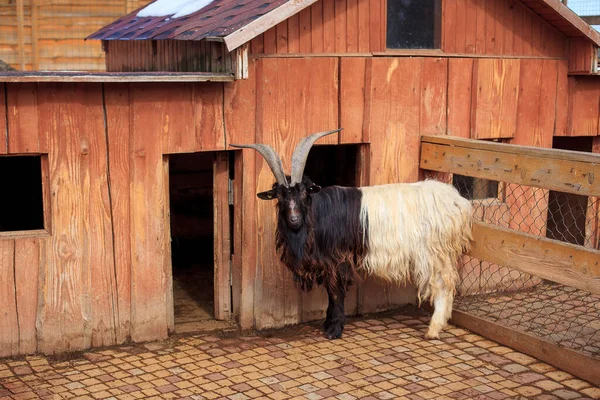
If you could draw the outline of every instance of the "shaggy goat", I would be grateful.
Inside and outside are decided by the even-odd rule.
[[[468,249],[471,241],[471,204],[450,185],[430,180],[407,184],[392,184],[358,188],[333,186],[322,188],[303,175],[308,154],[315,141],[324,136],[340,130],[312,134],[301,140],[294,150],[291,177],[285,175],[280,158],[271,147],[261,144],[231,146],[253,148],[265,158],[277,181],[269,191],[258,193],[259,198],[265,200],[277,199],[278,217],[276,244],[281,260],[291,271],[303,290],[310,291],[315,283],[325,285],[329,300],[324,327],[327,337],[332,339],[341,337],[345,321],[344,302],[347,291],[361,269],[372,275],[397,283],[412,281],[417,287],[419,300],[429,299],[436,307],[425,338],[439,338],[439,333],[450,317],[458,274],[455,266],[459,255]]]

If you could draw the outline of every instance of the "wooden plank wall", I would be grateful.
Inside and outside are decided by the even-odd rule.
[[[6,318],[0,320],[0,351],[3,355],[70,350],[122,342],[130,338],[137,341],[165,337],[172,326],[171,271],[168,249],[168,201],[165,183],[165,154],[225,150],[229,143],[265,142],[282,152],[285,167],[298,140],[308,133],[340,126],[345,128],[339,135],[323,139],[321,143],[371,143],[361,148],[361,184],[412,181],[419,179],[419,139],[422,134],[505,139],[520,144],[548,147],[561,117],[561,86],[566,81],[566,60],[502,60],[451,58],[316,57],[312,58],[256,58],[249,63],[250,78],[233,84],[202,83],[192,84],[7,83],[0,86],[0,152],[46,154],[48,233],[34,238],[0,236],[2,300],[9,307]],[[273,176],[261,157],[249,149],[236,151],[236,187],[241,189],[236,215],[241,216],[241,236],[235,238],[235,274],[240,280],[233,298],[240,301],[239,317],[242,327],[275,327],[324,316],[326,301],[322,288],[305,295],[294,289],[289,273],[279,265],[274,250],[275,215],[273,203],[256,200],[255,194],[271,186]],[[368,280],[360,283],[346,307],[352,312],[372,312],[416,299],[413,291]],[[477,85],[486,75],[499,81],[492,84]],[[534,201],[546,201],[544,193]],[[71,219],[76,208],[79,218]]]
[[[447,53],[486,55],[500,55],[567,58],[567,41],[562,34],[517,0],[455,0],[442,2],[442,38],[441,49]],[[298,14],[279,24],[252,40],[250,51],[252,55],[269,54],[346,53],[385,52],[385,22],[386,17],[385,0],[320,0]]]
[[[44,179],[51,195],[45,197],[46,229],[34,237],[15,235],[0,237],[0,274],[4,287],[0,301],[10,310],[0,320],[0,356],[40,352],[71,351],[123,342],[130,339],[137,341],[164,338],[172,327],[171,271],[168,249],[168,197],[165,188],[165,153],[224,149],[223,104],[223,84],[193,85],[169,85],[167,89],[148,84],[126,84],[11,83],[2,85],[2,116],[3,154],[42,154]]]
[[[527,7],[517,0],[456,0],[442,2],[443,11],[442,28],[442,50],[449,53],[488,55],[505,55],[547,57],[566,57],[567,47],[567,42],[562,34]]]
[[[148,3],[148,0],[108,0],[100,2],[96,0],[63,1],[59,2],[48,0],[23,0],[23,25],[19,30],[16,3],[12,1],[0,3],[0,58],[16,69],[21,69],[21,62],[26,70],[105,70],[104,54],[99,41],[84,41],[85,37],[133,10]]]
[[[106,70],[110,72],[164,71],[177,72],[232,72],[235,53],[228,52],[224,44],[220,42],[208,41],[159,40],[154,42],[149,40],[134,40],[130,41],[107,41],[106,64]]]
[[[260,35],[251,41],[250,54],[295,54],[318,53],[360,53],[385,51],[385,26],[382,22],[386,19],[385,0],[321,0]]]

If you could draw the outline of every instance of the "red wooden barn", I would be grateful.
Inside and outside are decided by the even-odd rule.
[[[600,35],[557,0],[215,0],[206,7],[183,16],[130,13],[87,39],[102,39],[109,74],[3,74],[0,92],[0,162],[5,171],[20,170],[19,179],[5,179],[3,188],[12,195],[0,201],[0,356],[77,350],[97,346],[165,338],[171,331],[207,327],[197,313],[246,328],[264,329],[323,318],[327,298],[321,288],[307,294],[295,288],[289,272],[280,265],[274,249],[275,215],[273,203],[257,201],[256,193],[270,187],[274,179],[267,165],[253,150],[232,150],[229,143],[268,143],[280,152],[287,170],[291,153],[298,140],[310,133],[344,127],[340,133],[324,139],[312,151],[306,172],[322,184],[369,185],[420,180],[419,153],[421,135],[444,135],[550,148],[557,137],[581,137],[579,149],[600,152],[600,83],[596,64]],[[346,302],[350,314],[373,312],[416,301],[415,291],[367,279],[355,286]],[[188,308],[199,303],[202,310]]]

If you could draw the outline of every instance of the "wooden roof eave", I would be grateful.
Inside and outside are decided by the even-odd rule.
[[[0,74],[0,82],[104,82],[125,82],[129,83],[134,82],[231,82],[236,79],[233,73],[220,73],[198,72],[189,73],[173,72],[93,72],[89,73],[85,72],[18,72],[5,72]]]
[[[224,40],[228,51],[232,51],[273,27],[279,23],[296,14],[318,1],[316,0],[291,0],[263,15],[239,29],[225,36]]]
[[[554,12],[556,16],[566,23],[581,34],[577,37],[585,37],[591,41],[597,46],[600,46],[600,32],[597,31],[574,12],[560,1],[558,0],[521,0],[521,2],[530,8],[539,15],[538,10],[543,9]],[[574,37],[566,33],[560,27],[556,25],[556,21],[552,21],[546,16],[540,14],[547,21],[568,37]]]

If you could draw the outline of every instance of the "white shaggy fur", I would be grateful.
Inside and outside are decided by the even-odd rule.
[[[399,283],[410,281],[417,286],[419,300],[428,299],[434,304],[435,310],[426,337],[431,338],[439,338],[439,332],[445,325],[450,316],[458,275],[456,268],[457,259],[463,251],[468,251],[472,237],[472,207],[470,202],[464,198],[450,185],[432,180],[406,184],[393,184],[359,188],[362,192],[362,200],[360,213],[361,226],[368,226],[368,248],[363,267],[369,274],[391,281]]]

